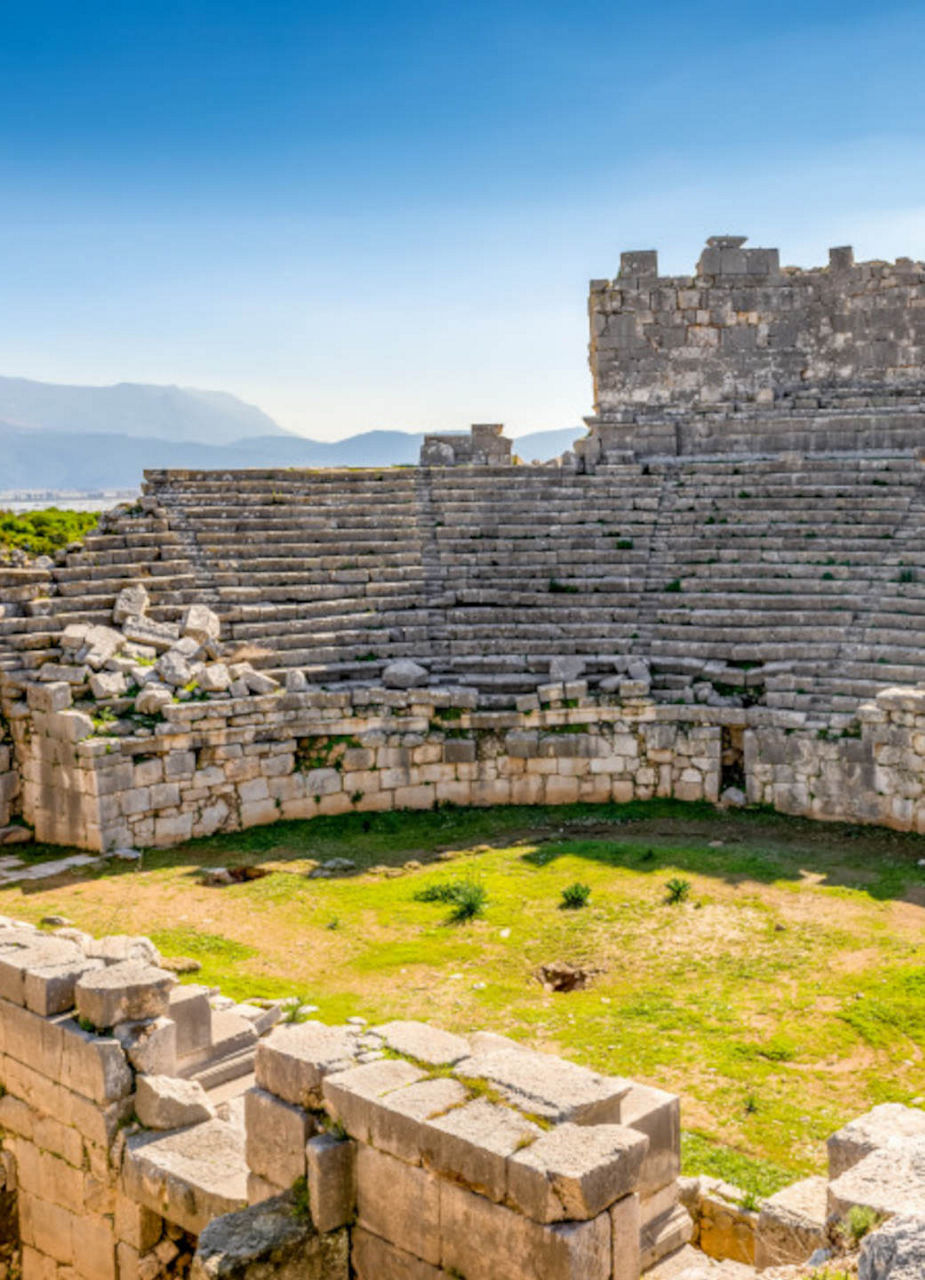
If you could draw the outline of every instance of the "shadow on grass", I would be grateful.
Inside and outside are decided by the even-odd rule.
[[[524,863],[540,867],[567,855],[633,871],[677,870],[715,878],[734,885],[788,881],[796,883],[811,875],[819,885],[861,891],[878,900],[902,900],[925,904],[925,837],[881,828],[818,823],[761,809],[725,811],[708,804],[659,799],[623,804],[478,808],[441,807],[425,811],[393,811],[291,821],[193,840],[166,850],[146,850],[142,870],[186,867],[191,879],[204,867],[348,859],[356,865],[344,877],[361,875],[375,866],[398,867],[408,861],[431,862],[450,849],[462,853],[526,844],[536,846],[520,856]],[[66,873],[69,881],[135,873],[133,864],[111,863],[106,868]],[[35,845],[25,859],[29,863],[80,851]],[[54,879],[21,884],[24,894],[53,887]]]

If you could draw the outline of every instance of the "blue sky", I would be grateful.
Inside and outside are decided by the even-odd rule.
[[[925,256],[925,5],[836,2],[565,3],[458,0],[454,3],[154,0],[3,0],[0,14],[0,372],[59,382],[149,381],[225,389],[259,404],[286,426],[326,439],[369,428],[446,429],[502,419],[513,433],[573,425],[590,409],[585,303],[588,277],[615,274],[621,249],[658,247],[663,271],[689,271],[707,235],[731,231],[782,249],[783,262],[824,263],[829,244],[853,243],[863,257]]]

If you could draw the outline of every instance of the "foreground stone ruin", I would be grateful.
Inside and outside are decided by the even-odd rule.
[[[742,1206],[742,1193],[708,1179],[680,1179],[680,1108],[677,1097],[626,1078],[604,1076],[483,1031],[461,1037],[415,1021],[369,1027],[359,1018],[338,1026],[294,1019],[297,1003],[268,1001],[235,1006],[201,987],[178,985],[147,938],[94,939],[67,927],[49,934],[12,919],[0,921],[0,1160],[4,1191],[0,1267],[27,1280],[154,1280],[168,1277],[309,1280],[630,1280],[668,1260],[685,1280],[708,1280],[719,1258],[749,1264],[736,1274],[784,1278],[819,1249],[829,1254],[838,1226],[856,1205],[874,1210],[885,1223],[862,1244],[863,1280],[909,1280],[925,1256],[925,1112],[888,1104],[845,1126],[829,1142],[829,1177],[798,1183],[753,1210]]]
[[[141,501],[105,515],[97,531],[54,558],[0,570],[0,842],[40,839],[100,850],[159,843],[288,817],[435,804],[559,803],[663,796],[769,804],[788,813],[925,830],[925,594],[923,447],[925,443],[925,265],[907,260],[855,264],[850,249],[834,250],[825,269],[780,268],[777,251],[743,247],[742,237],[714,237],[690,277],[660,277],[654,252],[623,254],[619,276],[590,285],[591,360],[596,406],[587,435],[553,465],[518,467],[498,425],[474,426],[471,436],[428,436],[419,468],[344,471],[148,472]]]

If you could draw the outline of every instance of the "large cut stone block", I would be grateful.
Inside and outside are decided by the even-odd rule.
[[[167,1012],[170,992],[177,980],[171,973],[143,963],[129,961],[112,965],[83,975],[77,982],[75,991],[78,1015],[100,1029],[110,1028],[119,1023],[163,1016]]]
[[[425,1166],[444,1176],[464,1184],[499,1203],[506,1199],[508,1186],[508,1158],[542,1136],[544,1131],[511,1108],[493,1103],[484,1098],[477,1098],[462,1106],[458,1106],[422,1125],[419,1136],[421,1157]]]
[[[141,1124],[151,1129],[168,1130],[195,1124],[215,1118],[216,1112],[200,1082],[161,1075],[140,1075],[136,1082],[136,1096],[135,1109]]]
[[[328,1111],[350,1135],[361,1141],[371,1143],[372,1128],[376,1120],[379,1101],[396,1091],[425,1079],[425,1071],[401,1059],[381,1059],[326,1077],[322,1085],[323,1098]]]
[[[829,1138],[827,1144],[830,1180],[834,1180],[872,1152],[908,1138],[925,1138],[925,1111],[895,1103],[885,1103],[877,1106],[867,1113],[850,1122]]]
[[[827,1180],[823,1177],[810,1177],[786,1187],[764,1201],[760,1208],[756,1239],[756,1266],[760,1269],[804,1262],[817,1250],[826,1246],[827,1196]]]
[[[462,1188],[440,1180],[440,1201],[441,1264],[445,1270],[465,1276],[467,1280],[610,1280],[612,1272],[612,1226],[610,1213],[606,1212],[587,1222],[542,1225]]]
[[[326,1075],[347,1070],[356,1063],[358,1032],[351,1026],[328,1026],[319,1022],[280,1024],[258,1044],[256,1058],[256,1081],[259,1086],[291,1103],[308,1107],[321,1105],[321,1084]]]
[[[450,1065],[470,1056],[471,1051],[468,1040],[418,1021],[394,1021],[372,1028],[370,1034],[380,1037],[387,1047],[395,1052],[419,1062],[432,1066]]]
[[[419,1259],[361,1227],[355,1227],[352,1233],[352,1244],[351,1261],[357,1280],[451,1280],[447,1273]]]
[[[323,1133],[309,1139],[306,1149],[309,1201],[312,1219],[318,1231],[324,1233],[334,1230],[352,1221],[356,1208],[356,1143],[349,1139],[344,1140],[333,1134]]]
[[[478,1053],[455,1065],[459,1077],[484,1080],[497,1089],[510,1104],[529,1114],[540,1116],[556,1124],[571,1122],[584,1125],[619,1124],[621,1101],[630,1090],[632,1082],[618,1077],[606,1077],[587,1069],[551,1056],[517,1048]]]
[[[617,1201],[610,1209],[612,1240],[612,1280],[639,1280],[641,1264],[640,1202],[638,1195],[631,1194]]]
[[[828,1185],[828,1213],[844,1218],[854,1206],[867,1207],[883,1215],[904,1214],[925,1215],[925,1140],[914,1139],[872,1152]]]
[[[315,1131],[315,1122],[302,1108],[287,1103],[262,1089],[254,1087],[245,1094],[246,1155],[248,1166],[251,1170],[281,1188],[288,1188],[306,1173],[306,1143]]]
[[[144,1132],[129,1137],[123,1165],[122,1181],[124,1194],[187,1231],[199,1236],[211,1220],[244,1207],[247,1199],[247,1181],[243,1133],[218,1119],[164,1134]]]
[[[461,1082],[448,1078],[425,1079],[419,1069],[401,1060],[385,1060],[368,1064],[340,1076],[328,1077],[323,1087],[329,1110],[351,1135],[412,1164],[421,1164],[421,1135],[423,1123],[463,1104],[469,1095]]]
[[[509,1159],[507,1197],[510,1204],[539,1223],[595,1218],[617,1200],[627,1196],[635,1190],[641,1166],[648,1147],[646,1135],[619,1125],[581,1126],[563,1123]]]
[[[441,1182],[435,1175],[361,1144],[357,1153],[357,1209],[359,1225],[381,1238],[400,1245],[406,1251],[436,1267],[440,1262],[440,1200]]]
[[[676,1179],[680,1173],[680,1100],[678,1096],[662,1090],[634,1082],[621,1104],[620,1123],[646,1135],[649,1140],[648,1149],[640,1171],[638,1189],[640,1196],[647,1196]]]
[[[859,1280],[920,1280],[925,1274],[925,1219],[918,1217],[895,1216],[865,1238],[862,1244],[858,1272]]]

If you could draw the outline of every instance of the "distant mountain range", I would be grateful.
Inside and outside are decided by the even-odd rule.
[[[288,432],[259,409],[225,393],[127,383],[105,388],[64,386],[0,377],[0,492],[18,489],[58,489],[81,490],[132,488],[140,484],[145,468],[202,468],[382,466],[416,464],[423,434],[373,430],[333,442],[317,441]],[[585,432],[582,427],[525,434],[515,441],[515,452],[526,462],[557,457]]]

